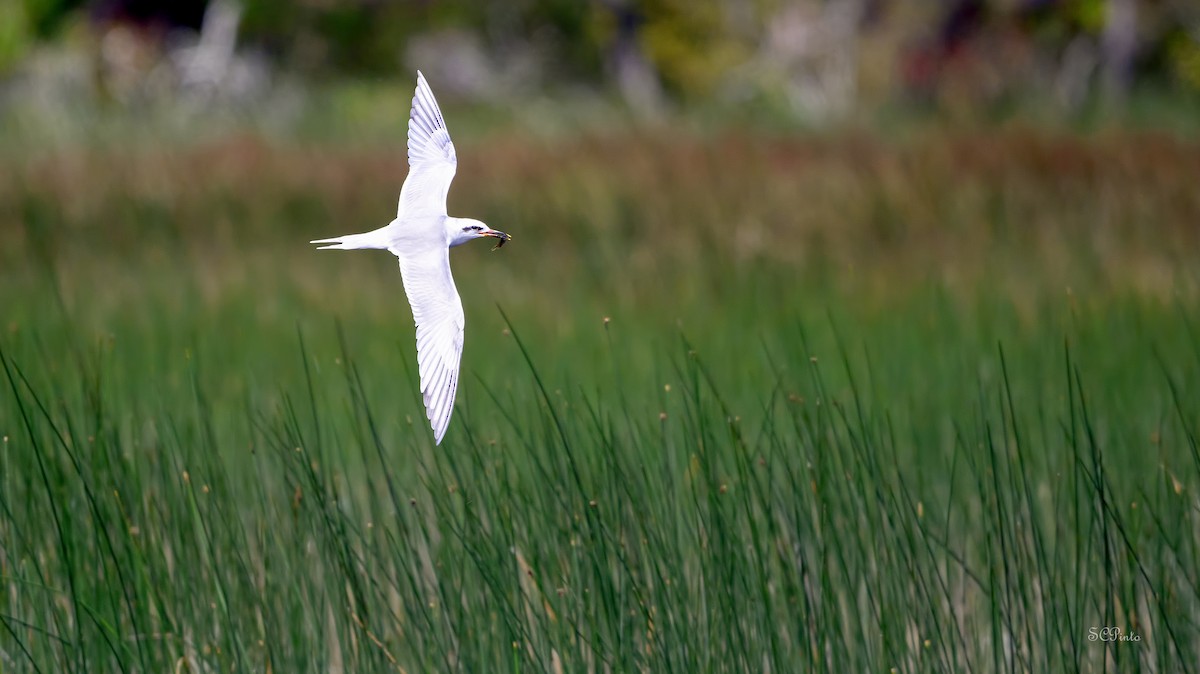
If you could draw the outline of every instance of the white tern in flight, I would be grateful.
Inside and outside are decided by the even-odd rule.
[[[507,233],[492,229],[479,220],[448,216],[446,204],[447,193],[456,172],[456,153],[436,100],[423,75],[419,71],[410,115],[407,146],[410,169],[400,194],[396,218],[386,226],[369,232],[313,241],[324,249],[387,249],[398,258],[404,287],[415,321],[420,384],[427,416],[437,444],[441,442],[448,427],[455,399],[464,340],[465,317],[449,264],[449,248],[483,237],[498,238],[497,249],[511,239]]]

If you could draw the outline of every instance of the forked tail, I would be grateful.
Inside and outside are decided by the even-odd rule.
[[[382,235],[381,230],[376,230],[371,232],[347,235],[339,237],[315,240],[309,242],[315,244],[330,244],[318,247],[320,249],[341,249],[345,250],[358,249],[385,249],[389,246],[386,237]]]

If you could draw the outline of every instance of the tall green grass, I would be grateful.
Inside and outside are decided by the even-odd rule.
[[[518,239],[498,253],[466,247],[452,256],[469,323],[459,403],[446,442],[434,448],[414,384],[411,322],[394,265],[385,255],[311,252],[302,241],[379,225],[403,168],[381,153],[237,143],[180,154],[54,157],[6,167],[0,398],[0,671],[948,671],[1191,671],[1199,660],[1200,404],[1193,241],[1200,200],[1182,173],[1200,156],[1188,143],[1147,137],[1078,139],[1011,133],[1003,141],[942,137],[892,145],[860,137],[832,140],[625,138],[543,147],[497,137],[465,156],[451,209],[513,232]],[[1092,640],[1111,627],[1138,641]]]

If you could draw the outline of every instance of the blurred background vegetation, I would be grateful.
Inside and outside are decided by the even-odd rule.
[[[0,0],[0,623],[0,671],[38,671],[793,671],[804,661],[818,671],[1186,671],[1198,661],[1200,438],[1200,5],[1190,0],[514,0],[506,2],[338,0]],[[412,319],[390,254],[315,252],[307,240],[378,228],[390,220],[406,169],[406,124],[418,67],[436,91],[460,157],[448,208],[516,235],[501,252],[466,245],[451,256],[468,324],[458,403],[445,444],[433,448],[415,387]],[[1144,637],[1141,646],[1085,643],[1088,627],[1117,626]]]
[[[1057,119],[1086,120],[1099,110],[1157,114],[1156,121],[1194,119],[1200,94],[1200,7],[1188,0],[943,0],[935,3],[888,0],[714,0],[698,3],[675,0],[515,0],[511,2],[330,0],[180,0],[12,0],[0,9],[0,64],[5,122],[42,128],[67,114],[115,107],[139,111],[183,97],[192,109],[206,101],[228,116],[231,103],[241,115],[292,133],[332,95],[350,107],[376,84],[406,89],[416,67],[424,70],[444,99],[509,107],[548,97],[586,102],[585,107],[611,101],[638,119],[660,120],[669,115],[713,116],[740,125],[749,120],[802,127],[892,120],[898,115],[933,112],[955,120],[999,120],[1024,112]]]
[[[287,240],[375,227],[386,220],[386,205],[405,174],[405,127],[415,68],[425,71],[445,109],[464,160],[450,205],[505,219],[559,249],[564,269],[602,271],[619,262],[644,275],[674,259],[694,277],[715,269],[803,274],[808,285],[889,292],[931,284],[960,292],[986,282],[1028,303],[1016,286],[1032,270],[1055,285],[1132,290],[1161,297],[1195,286],[1182,263],[1196,248],[1196,133],[1200,126],[1200,7],[1184,0],[831,1],[519,0],[507,3],[237,0],[16,0],[0,8],[0,143],[5,209],[0,235],[16,252],[43,245],[65,256],[89,236],[104,237],[104,247],[81,249],[80,271],[112,250],[139,256],[149,250],[139,235],[178,237],[188,251],[221,245],[252,250]],[[234,230],[224,240],[208,241],[223,225]],[[728,267],[688,266],[704,257]],[[686,293],[704,285],[681,281]]]

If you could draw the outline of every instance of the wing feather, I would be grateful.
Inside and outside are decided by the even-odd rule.
[[[465,316],[450,270],[448,247],[418,255],[397,253],[406,294],[410,304],[416,326],[417,360],[419,367],[420,387],[427,415],[437,443],[441,443],[449,424],[455,399],[464,338]]]
[[[397,211],[398,219],[432,215],[446,215],[446,199],[450,185],[455,175],[457,163],[455,148],[446,127],[439,107],[430,88],[423,75],[418,71],[416,91],[413,98],[408,129],[408,156],[410,169],[401,191]]]

